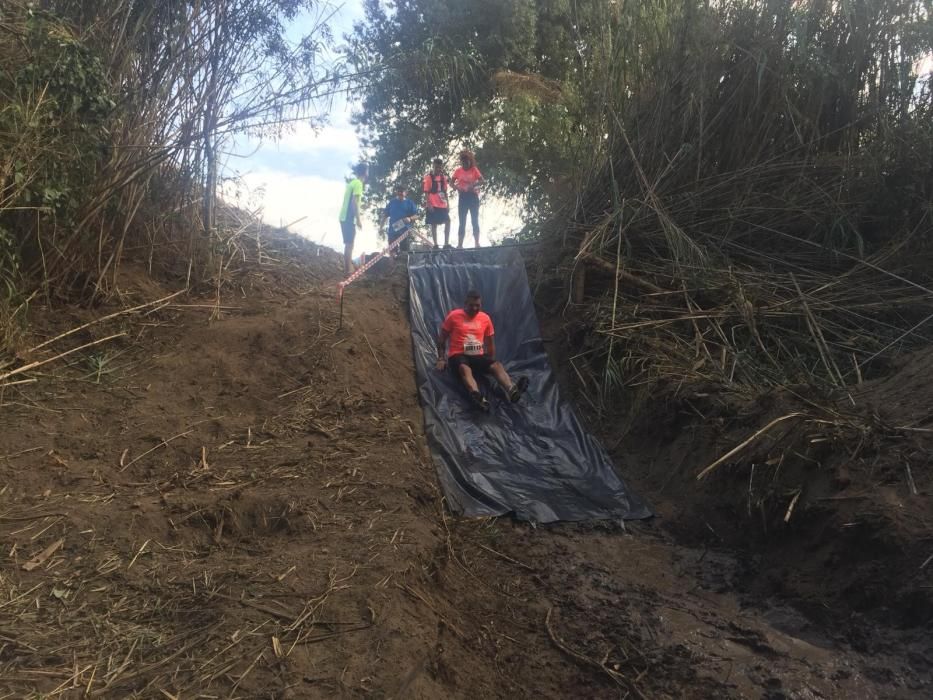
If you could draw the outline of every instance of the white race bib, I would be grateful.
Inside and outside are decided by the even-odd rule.
[[[404,219],[399,219],[391,224],[392,231],[400,231],[406,227],[407,223]]]
[[[472,356],[482,355],[484,351],[483,343],[479,341],[473,336],[468,335],[464,341],[464,354]]]
[[[446,207],[448,203],[448,198],[447,193],[443,191],[440,191],[436,193],[439,200]]]

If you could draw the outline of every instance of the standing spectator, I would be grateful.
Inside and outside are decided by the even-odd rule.
[[[394,189],[395,197],[388,203],[383,212],[380,222],[381,227],[388,218],[389,223],[388,236],[388,241],[390,245],[396,240],[410,230],[411,226],[417,217],[417,207],[414,202],[406,197],[406,190],[404,186],[398,184]],[[406,251],[410,249],[410,238],[406,238],[399,246],[399,250]]]
[[[455,170],[452,181],[458,191],[458,212],[459,218],[458,241],[458,247],[462,249],[465,235],[467,213],[470,214],[475,247],[480,247],[479,211],[479,188],[484,179],[482,174],[476,165],[475,157],[472,151],[464,149],[459,154],[461,166]]]
[[[353,167],[354,177],[348,181],[345,190],[339,218],[344,242],[344,260],[345,274],[349,275],[353,271],[352,258],[353,246],[357,230],[362,227],[361,218],[361,206],[364,184],[368,174],[368,167],[362,162]]]
[[[444,224],[444,235],[445,247],[449,247],[449,237],[451,225],[449,214],[448,191],[449,181],[444,171],[444,163],[439,157],[433,160],[433,170],[423,178],[423,191],[426,196],[426,221],[431,227],[431,231],[434,247],[437,248],[437,228],[438,224]]]

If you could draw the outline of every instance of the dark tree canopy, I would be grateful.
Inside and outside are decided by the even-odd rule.
[[[579,34],[596,1],[479,0],[469,3],[447,3],[434,0],[403,0],[393,3],[366,0],[366,16],[351,38],[351,55],[360,70],[371,76],[362,88],[362,109],[356,118],[367,148],[373,152],[373,173],[377,190],[396,180],[413,184],[435,156],[448,157],[461,146],[472,148],[495,190],[502,194],[541,194],[547,183],[567,166],[579,142],[570,107],[576,102],[575,77],[582,69],[584,52]]]
[[[355,118],[373,160],[374,185],[377,192],[398,179],[410,187],[436,156],[451,156],[461,145],[472,148],[495,190],[506,195],[526,194],[532,210],[542,213],[564,194],[578,193],[592,177],[607,181],[606,161],[635,155],[648,174],[721,174],[786,156],[792,152],[850,154],[871,144],[881,150],[900,149],[905,137],[926,139],[926,134],[910,136],[929,112],[930,90],[917,82],[916,64],[933,49],[929,1],[917,0],[788,3],[759,0],[630,2],[625,0],[478,0],[465,4],[435,0],[365,1],[365,17],[350,38],[350,57],[367,79],[358,86],[363,106]]]

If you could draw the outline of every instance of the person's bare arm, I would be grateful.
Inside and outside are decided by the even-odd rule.
[[[437,341],[437,348],[438,354],[436,364],[435,366],[438,371],[443,371],[446,367],[447,362],[446,359],[446,349],[449,333],[442,328],[440,329]]]

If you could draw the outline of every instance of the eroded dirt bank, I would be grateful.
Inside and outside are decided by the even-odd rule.
[[[867,620],[858,627],[866,643],[793,607],[776,592],[750,586],[748,560],[653,523],[566,525],[538,529],[509,519],[461,520],[446,514],[426,449],[414,384],[402,274],[364,282],[349,293],[340,330],[332,290],[336,266],[305,251],[271,249],[269,263],[246,268],[220,300],[188,298],[150,312],[122,316],[64,340],[62,350],[125,330],[126,336],[47,367],[35,382],[3,388],[0,445],[0,527],[5,545],[0,573],[0,688],[11,697],[238,697],[251,698],[778,697],[923,697],[929,693],[930,648],[920,633]],[[123,284],[127,303],[142,303],[172,292],[129,275]],[[49,337],[111,309],[52,314],[41,329]],[[650,496],[661,489],[629,456],[627,479]]]

